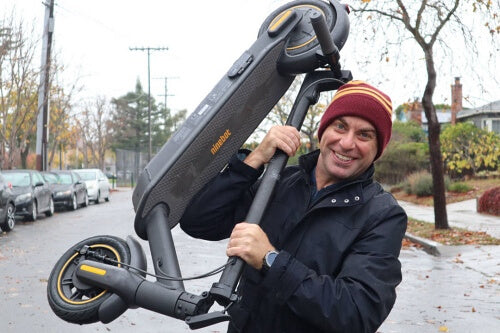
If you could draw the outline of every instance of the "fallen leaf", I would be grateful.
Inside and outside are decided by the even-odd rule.
[[[439,332],[448,332],[448,330],[447,326],[440,326],[439,328]]]
[[[472,308],[472,312],[476,312],[475,308],[473,306]]]

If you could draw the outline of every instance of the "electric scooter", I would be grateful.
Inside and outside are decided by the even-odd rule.
[[[240,56],[218,83],[142,171],[133,194],[133,205],[136,212],[134,226],[137,236],[149,242],[155,274],[148,273],[145,253],[138,241],[130,235],[124,240],[114,236],[105,235],[88,238],[71,247],[57,262],[49,276],[47,291],[49,304],[57,316],[71,323],[84,324],[97,322],[108,323],[116,319],[128,309],[140,307],[184,321],[193,330],[231,319],[226,310],[239,300],[235,291],[245,263],[240,258],[232,257],[225,264],[202,277],[222,273],[220,279],[199,296],[185,290],[171,231],[178,223],[193,196],[226,165],[230,158],[241,146],[289,88],[296,75],[306,74],[286,124],[294,126],[299,130],[310,106],[318,102],[320,92],[334,90],[352,79],[351,71],[341,70],[338,51],[345,45],[349,31],[348,8],[335,0],[300,0],[288,3],[271,13],[261,26],[257,39],[249,49]],[[287,162],[288,156],[279,150],[268,165],[246,219],[250,223],[259,223],[281,172]],[[222,306],[223,310],[209,312],[215,302]],[[156,281],[146,280],[146,274],[154,276]]]

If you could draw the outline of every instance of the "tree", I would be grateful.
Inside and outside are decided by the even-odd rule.
[[[116,99],[112,99],[111,103],[115,106],[112,115],[112,120],[113,126],[112,130],[113,144],[113,148],[129,149],[138,152],[143,150],[147,150],[148,144],[148,96],[144,91],[141,84],[138,79],[136,83],[135,91],[130,92],[123,96]],[[157,124],[157,108],[155,102],[151,101],[151,112],[152,132],[154,128],[153,124]]]
[[[497,170],[500,166],[500,136],[492,132],[488,132],[478,128],[471,123],[460,123],[454,126],[447,126],[441,134],[441,141],[445,166],[450,174],[461,175],[469,171],[474,175],[481,170]]]
[[[99,96],[95,100],[86,103],[76,120],[78,131],[84,147],[83,152],[83,163],[87,166],[95,166],[102,170],[105,168],[105,159],[106,151],[110,149],[112,140],[111,133],[112,126],[111,113],[111,106],[107,101],[105,97]]]
[[[23,23],[16,23],[13,14],[9,19],[5,18],[0,22],[0,138],[1,142],[0,161],[0,168],[9,168],[13,167],[23,152],[26,156],[30,143],[35,139],[36,123],[38,112],[37,100],[38,88],[38,72],[33,69],[33,59],[36,47],[36,42],[27,36],[36,36],[33,30],[27,31]]]
[[[290,87],[259,126],[252,137],[247,141],[247,144],[250,148],[254,146],[259,142],[258,138],[265,134],[273,125],[285,125],[301,86],[303,80],[303,76],[298,76],[292,83]],[[326,107],[332,99],[333,92],[326,92],[321,94],[318,103],[310,107],[305,117],[301,130],[303,137],[305,136],[305,148],[300,149],[299,153],[312,151],[316,149],[318,145],[317,133],[321,117]]]
[[[464,38],[464,42],[473,52],[477,50],[471,40],[472,32],[463,21],[463,16],[457,13],[461,5],[473,4],[467,11],[490,14],[492,20],[498,22],[498,8],[491,8],[499,3],[493,5],[491,1],[477,0],[433,0],[408,1],[400,0],[381,0],[377,1],[361,0],[359,8],[353,8],[354,12],[362,13],[364,21],[359,20],[357,27],[365,23],[371,28],[364,31],[366,40],[373,36],[372,41],[380,42],[381,38],[385,39],[385,43],[382,47],[382,58],[389,62],[389,51],[390,45],[397,45],[402,49],[408,40],[417,45],[424,54],[427,79],[423,93],[422,104],[429,125],[428,136],[433,184],[433,190],[435,225],[437,229],[445,229],[449,228],[446,209],[445,188],[443,173],[443,162],[439,138],[440,132],[440,126],[436,114],[436,110],[432,100],[435,91],[437,75],[435,60],[435,46],[447,48],[446,40],[440,38],[446,26],[450,33],[459,33]],[[493,35],[500,32],[499,24],[487,23],[488,32]],[[397,30],[389,30],[393,27]]]

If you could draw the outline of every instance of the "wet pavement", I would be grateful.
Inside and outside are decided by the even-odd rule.
[[[130,309],[110,324],[75,325],[64,322],[53,314],[47,302],[46,295],[47,278],[55,262],[68,247],[87,237],[102,234],[109,234],[124,238],[128,235],[134,235],[133,222],[134,216],[131,201],[132,190],[122,189],[113,195],[110,203],[95,205],[72,212],[60,212],[49,218],[41,218],[36,223],[26,222],[20,223],[12,233],[0,234],[0,332],[70,332],[74,333],[85,332],[191,332],[188,326],[182,321],[141,309]],[[432,256],[419,249],[403,249],[400,256],[404,280],[397,288],[398,297],[391,313],[379,329],[379,333],[398,332],[500,332],[500,246],[439,246],[441,256]],[[177,227],[172,230],[183,276],[190,276],[210,271],[226,262],[225,250],[226,242],[209,242],[192,239]],[[185,282],[186,291],[197,294],[210,289],[211,283],[218,281],[219,276]],[[225,332],[228,324],[222,323],[197,330],[193,332],[211,333]],[[148,259],[148,266],[151,270],[151,260],[147,242],[140,240]],[[414,216],[419,210],[407,210],[411,217],[422,219],[427,213]]]
[[[484,231],[496,238],[500,238],[500,217],[498,217],[486,214],[478,214],[476,208],[476,199],[472,199],[464,201],[450,204],[447,205],[447,210],[448,220],[450,227],[458,227],[473,231]],[[399,201],[400,204],[405,210],[409,216],[415,219],[427,222],[434,223],[434,208],[430,206],[420,206],[409,202]]]

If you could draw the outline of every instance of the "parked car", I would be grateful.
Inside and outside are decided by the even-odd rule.
[[[14,228],[15,224],[15,198],[10,186],[4,178],[0,173],[0,227],[3,231],[8,232]]]
[[[67,208],[75,211],[80,205],[84,207],[88,206],[89,201],[87,193],[87,188],[85,183],[78,174],[73,171],[67,170],[55,170],[48,172],[42,172],[44,179],[48,182],[52,192],[53,201],[56,208],[62,207]]]
[[[27,218],[32,221],[36,220],[39,213],[43,213],[47,216],[52,216],[54,212],[54,203],[52,197],[52,193],[47,182],[44,179],[39,171],[33,170],[23,170],[4,170],[2,173],[6,181],[11,184],[15,198],[16,214]]]
[[[104,198],[106,202],[110,200],[110,191],[111,187],[108,179],[100,169],[76,169],[75,172],[78,173],[85,182],[87,187],[87,191],[89,200],[94,201],[97,205],[100,201],[100,198]]]

